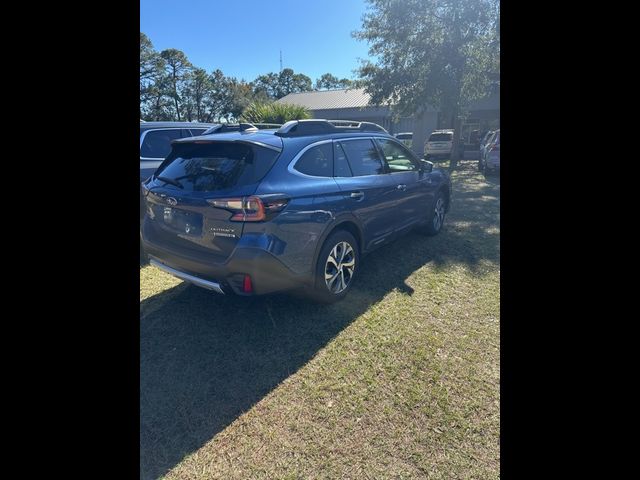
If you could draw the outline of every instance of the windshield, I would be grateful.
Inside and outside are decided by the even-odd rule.
[[[156,172],[155,178],[184,191],[211,192],[257,183],[263,178],[273,165],[279,153],[270,149],[250,144],[226,142],[216,142],[203,144],[191,143],[175,144],[171,153]]]

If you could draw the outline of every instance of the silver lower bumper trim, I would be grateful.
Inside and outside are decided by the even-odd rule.
[[[221,288],[219,283],[202,279],[186,273],[180,271],[167,266],[151,258],[149,259],[150,264],[178,278],[188,282],[192,283],[197,286],[207,289],[212,290],[220,294],[224,294],[224,292]]]

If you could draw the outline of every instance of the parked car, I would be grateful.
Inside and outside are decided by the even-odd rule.
[[[199,135],[214,125],[213,124],[184,122],[141,122],[140,127],[140,181],[144,180],[150,176],[171,151],[171,142],[176,139],[190,137]]]
[[[500,170],[500,130],[497,130],[492,133],[482,151],[481,152],[481,157],[479,163],[479,169],[486,174]]]
[[[411,149],[412,145],[412,139],[413,135],[412,132],[405,132],[401,133],[398,133],[394,135],[398,140],[402,141],[402,142],[407,148]]]
[[[147,202],[141,237],[150,263],[184,280],[219,293],[256,295],[301,288],[317,301],[330,302],[342,299],[352,286],[364,255],[415,227],[431,236],[440,232],[450,204],[451,183],[447,173],[418,158],[400,142],[376,124],[351,122],[353,127],[316,119],[286,122],[278,131],[249,131],[224,133],[176,140],[170,153],[150,179],[141,184]]]
[[[428,160],[435,159],[446,159],[450,158],[452,152],[454,132],[453,130],[434,130],[425,143],[424,148],[424,158]]]
[[[484,156],[486,147],[491,139],[493,135],[496,132],[493,130],[488,130],[481,140],[479,150],[480,150],[479,157],[478,167],[482,172],[483,166]]]

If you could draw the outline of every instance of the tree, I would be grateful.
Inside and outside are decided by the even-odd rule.
[[[285,68],[280,73],[278,77],[278,83],[279,89],[277,98],[281,98],[291,93],[298,93],[312,90],[312,82],[310,78],[303,74],[295,74],[293,70],[289,68]]]
[[[209,87],[206,93],[203,106],[204,110],[204,121],[208,123],[219,121],[223,113],[224,107],[227,101],[226,99],[227,93],[227,80],[222,71],[217,69],[208,76],[208,83]]]
[[[296,93],[312,90],[312,82],[310,78],[303,74],[296,74],[291,68],[285,68],[278,74],[272,72],[258,77],[252,83],[254,87],[254,94],[259,96],[261,94],[269,99],[278,99],[283,97],[290,93]]]
[[[235,120],[239,118],[243,111],[251,102],[253,98],[253,94],[251,85],[243,80],[238,81],[236,78],[232,77],[228,80],[227,87],[228,94],[225,106],[225,118],[229,121]]]
[[[204,69],[196,68],[187,76],[183,100],[187,121],[193,121],[194,119],[200,122],[204,121],[205,117],[205,103],[207,96],[211,90],[210,78]]]
[[[270,103],[264,103],[256,102],[249,105],[242,113],[242,120],[254,123],[270,123],[283,124],[288,121],[292,120],[305,119],[311,118],[311,114],[306,107],[292,104]]]
[[[350,87],[352,83],[349,79],[343,78],[344,79],[339,79],[330,73],[324,73],[320,78],[316,80],[315,89],[318,90],[322,90],[341,89]]]
[[[144,33],[140,32],[140,114],[142,119],[148,108],[147,102],[154,96],[154,92],[153,88],[156,83],[162,77],[164,66],[164,61],[155,50],[150,40]]]
[[[169,86],[170,90],[169,94],[173,101],[177,121],[182,121],[181,110],[182,112],[181,98],[186,86],[188,79],[193,67],[183,52],[176,49],[166,49],[159,54],[165,62],[165,71],[169,81]]]
[[[261,75],[256,78],[253,83],[254,87],[254,94],[259,95],[261,94],[265,96],[269,99],[277,99],[279,91],[279,78],[277,74],[271,72],[264,75]]]
[[[370,95],[372,104],[392,103],[396,112],[406,115],[416,114],[420,119],[428,106],[438,107],[448,119],[449,126],[455,129],[453,167],[458,156],[460,129],[460,115],[464,106],[487,94],[492,75],[499,74],[499,0],[367,0],[373,9],[363,17],[362,31],[354,32],[354,37],[370,43],[369,54],[377,58],[376,64],[366,60],[359,69],[360,83]],[[414,149],[421,149],[427,132],[415,131],[413,141]]]
[[[167,77],[162,77],[155,82],[148,90],[145,113],[145,117],[151,121],[169,121],[174,120],[174,115],[171,100],[166,94],[169,86]]]

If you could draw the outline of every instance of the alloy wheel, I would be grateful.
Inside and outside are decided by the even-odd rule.
[[[338,294],[344,291],[350,283],[355,269],[355,253],[353,248],[347,241],[341,241],[333,247],[326,261],[324,273],[326,286],[331,293]]]
[[[443,198],[439,197],[436,202],[434,211],[433,224],[434,229],[437,231],[440,229],[444,221],[445,211],[445,204]]]

